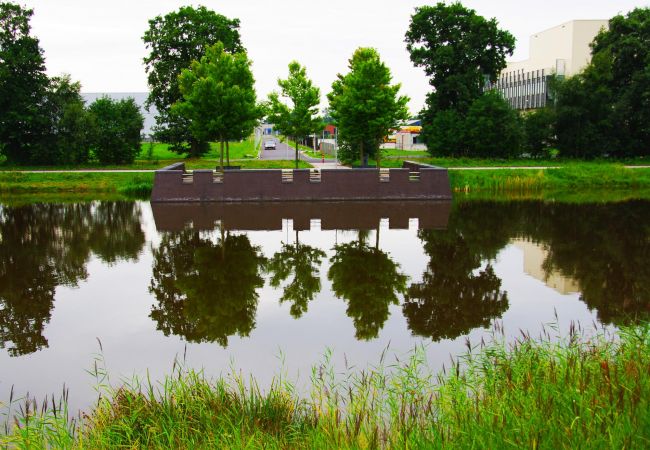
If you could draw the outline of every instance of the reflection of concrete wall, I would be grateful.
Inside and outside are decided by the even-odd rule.
[[[178,163],[156,172],[152,194],[152,202],[170,201],[174,202],[205,201],[235,202],[240,201],[306,201],[371,200],[432,200],[451,199],[451,191],[448,174],[446,169],[410,162],[404,162],[404,168],[385,170],[374,169],[324,170],[238,170],[226,171],[222,174],[211,170],[196,170],[191,173],[185,171],[184,163]]]
[[[580,292],[580,287],[578,283],[571,278],[563,276],[560,272],[556,271],[548,273],[544,270],[543,265],[548,255],[548,251],[540,245],[526,240],[516,239],[512,241],[515,246],[523,251],[524,255],[524,272],[541,281],[551,288],[562,294],[567,294]]]
[[[368,230],[377,228],[381,219],[388,219],[390,229],[408,229],[410,219],[418,219],[418,228],[423,229],[446,229],[452,202],[410,201],[408,202],[288,202],[254,203],[250,202],[232,203],[151,203],[154,218],[158,231],[181,231],[190,223],[195,230],[213,230],[218,220],[227,230],[282,230],[282,219],[291,219],[295,230],[310,230],[312,218],[321,221],[321,230]]]

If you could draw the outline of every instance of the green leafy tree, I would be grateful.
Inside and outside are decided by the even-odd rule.
[[[610,19],[608,30],[603,29],[596,37],[592,45],[593,65],[603,64],[602,59],[606,60],[612,75],[606,80],[606,85],[611,89],[613,96],[612,105],[616,134],[620,143],[618,156],[630,156],[649,155],[650,129],[650,7],[634,9],[625,16],[618,15]],[[593,93],[593,98],[598,94]]]
[[[398,126],[399,122],[408,119],[408,111],[407,104],[410,98],[398,95],[400,84],[390,85],[391,77],[390,70],[381,60],[377,51],[372,48],[357,48],[349,62],[349,72],[345,75],[338,74],[328,98],[330,104],[329,111],[339,130],[339,137],[358,153],[362,165],[366,166],[368,156],[374,156],[380,168],[381,154],[379,146],[383,139],[389,134],[389,130]]]
[[[347,300],[348,304],[347,313],[353,320],[357,338],[366,340],[376,338],[389,316],[389,305],[398,303],[397,293],[405,293],[408,277],[399,271],[399,265],[392,261],[389,255],[380,250],[377,244],[374,248],[367,245],[365,241],[365,233],[359,232],[359,241],[335,246],[328,277],[332,282],[332,290],[336,296]]]
[[[144,119],[137,104],[133,98],[118,100],[117,101],[105,96],[98,99],[90,105],[89,110],[94,124],[93,137],[93,147],[94,155],[101,164],[127,164],[132,163],[141,150],[141,133],[144,123]]]
[[[224,51],[224,46],[221,42],[207,48],[205,56],[199,61],[194,61],[189,69],[182,70],[179,80],[179,86],[184,98],[172,107],[172,111],[188,119],[191,134],[198,141],[218,140],[220,144],[220,164],[223,169],[224,143],[233,138],[240,139],[250,134],[261,115],[261,109],[256,103],[256,96],[254,86],[254,79],[250,68],[251,64],[245,53],[230,54]]]
[[[555,146],[555,129],[556,117],[555,110],[550,107],[545,107],[527,113],[522,117],[525,137],[523,147],[524,151],[532,157],[548,157],[550,149]]]
[[[467,155],[477,157],[494,157],[505,158],[519,156],[523,139],[523,127],[519,115],[497,91],[488,91],[476,99],[470,107],[465,120],[465,131]]]
[[[280,300],[281,304],[286,301],[291,302],[290,313],[295,318],[300,318],[307,310],[308,304],[321,289],[320,277],[318,269],[325,254],[322,250],[304,244],[300,244],[298,240],[298,231],[296,231],[296,245],[283,244],[282,250],[274,254],[273,258],[268,262],[268,271],[272,274],[270,282],[271,286],[277,288],[293,273],[293,280],[283,288],[283,294]]]
[[[2,2],[0,6],[0,151],[10,162],[19,164],[38,163],[32,156],[40,152],[45,142],[49,126],[46,115],[42,112],[48,81],[45,71],[44,58],[38,40],[30,35],[30,20],[34,10],[23,8],[16,4]]]
[[[188,120],[172,111],[172,106],[182,99],[178,78],[182,71],[189,68],[193,61],[199,61],[205,54],[207,47],[214,45],[218,42],[222,43],[226,52],[235,53],[244,51],[239,34],[239,20],[228,18],[202,6],[197,7],[185,6],[164,16],[158,16],[149,21],[149,29],[144,33],[143,40],[150,53],[144,60],[150,91],[147,103],[156,107],[158,113],[156,134],[160,140],[171,144],[170,148],[180,153],[189,152],[190,156],[199,156],[209,149],[207,142],[198,140],[191,134]]]
[[[616,130],[617,126],[613,112],[614,94],[608,83],[612,76],[610,59],[601,55],[595,55],[590,65],[581,73],[567,79],[554,81],[551,86],[556,100],[555,107],[557,146],[562,156],[580,158],[593,158],[616,153],[620,146]]]
[[[459,3],[445,4],[441,2],[435,5],[416,8],[406,35],[407,49],[414,64],[424,68],[434,92],[429,96],[428,107],[437,110],[455,109],[461,112],[466,112],[472,102],[481,95],[486,81],[495,82],[499,74],[506,66],[505,58],[514,51],[515,39],[509,32],[499,29],[495,18],[488,20]]]
[[[287,79],[278,79],[278,84],[282,92],[272,92],[269,96],[269,107],[268,121],[274,124],[275,128],[286,136],[295,139],[295,164],[297,169],[299,160],[298,141],[309,134],[322,130],[322,120],[317,116],[320,99],[320,90],[314,86],[311,80],[307,78],[306,69],[294,60],[289,65],[289,75]],[[280,97],[288,100],[289,104],[282,101]]]
[[[506,66],[506,57],[513,54],[515,39],[509,32],[499,29],[496,19],[488,20],[459,3],[447,5],[441,2],[435,5],[416,8],[405,39],[411,60],[416,66],[423,67],[433,90],[427,97],[425,108],[420,114],[423,121],[423,138],[429,149],[436,148],[435,138],[441,133],[431,129],[435,116],[442,111],[454,110],[463,118],[474,101],[480,97],[487,81],[495,82],[499,74]]]
[[[33,155],[33,159],[42,164],[66,164],[71,165],[84,163],[89,160],[93,126],[92,119],[85,106],[84,101],[80,93],[81,87],[80,83],[71,81],[69,75],[51,78],[46,95],[46,102],[43,109],[43,113],[48,115],[48,122],[51,128],[48,133],[47,145],[40,147],[38,152]]]

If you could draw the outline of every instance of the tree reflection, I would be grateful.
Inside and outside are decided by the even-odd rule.
[[[407,276],[399,272],[399,266],[385,253],[378,248],[378,239],[376,246],[372,248],[366,244],[366,236],[365,232],[359,232],[359,238],[357,242],[336,245],[334,249],[335,253],[331,259],[331,265],[327,276],[332,282],[332,288],[335,295],[348,301],[347,315],[353,319],[357,338],[367,340],[377,337],[389,315],[389,305],[398,303],[397,293],[405,293],[406,288]]]
[[[590,309],[596,309],[600,320],[605,323],[627,324],[650,320],[650,232],[650,208],[647,201],[630,201],[615,203],[577,205],[557,204],[548,206],[543,217],[538,217],[539,225],[536,230],[526,230],[525,234],[544,243],[549,252],[543,267],[548,273],[557,270],[563,275],[577,281],[581,291],[581,298]]]
[[[274,254],[268,265],[268,269],[271,275],[270,285],[276,288],[293,273],[293,280],[284,287],[282,296],[280,300],[281,304],[286,301],[291,302],[290,313],[295,318],[300,318],[307,310],[309,303],[321,289],[321,284],[318,270],[325,253],[320,249],[299,243],[297,230],[295,245],[283,244],[282,250]]]
[[[56,286],[73,287],[87,278],[86,264],[94,248],[92,236],[101,228],[108,235],[120,235],[123,247],[113,248],[114,241],[102,244],[103,248],[112,255],[112,261],[137,256],[144,243],[144,235],[140,228],[141,208],[135,203],[127,202],[101,203],[59,204],[34,204],[16,207],[1,207],[0,212],[0,347],[4,348],[9,343],[13,344],[8,348],[9,355],[16,356],[32,353],[47,346],[47,340],[43,335],[44,326],[50,321]],[[111,222],[105,224],[107,217],[101,212],[105,209],[111,210]]]
[[[508,306],[507,293],[500,291],[501,281],[494,273],[492,266],[488,263],[483,270],[476,271],[482,264],[480,253],[469,247],[463,236],[452,229],[447,231],[421,231],[419,235],[425,245],[425,251],[430,258],[422,283],[414,283],[407,289],[403,311],[410,329],[414,334],[431,338],[435,341],[446,338],[451,339],[467,333],[476,327],[487,327],[492,319],[500,317]]]
[[[248,336],[255,326],[258,297],[256,290],[264,285],[262,275],[266,262],[259,247],[252,246],[247,236],[222,233],[216,244],[210,239],[203,237],[193,229],[164,235],[160,246],[153,250],[154,264],[150,290],[156,297],[158,305],[153,308],[150,316],[157,322],[157,327],[166,335],[172,334],[181,336],[191,342],[216,342],[225,347],[228,342],[228,337],[233,335]]]

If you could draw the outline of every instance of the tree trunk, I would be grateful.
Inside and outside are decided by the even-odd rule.
[[[360,163],[361,167],[365,167],[364,154],[363,140],[360,143]]]
[[[295,137],[295,168],[298,169],[299,165],[299,161],[298,144],[298,139],[299,138]]]
[[[376,166],[378,169],[381,168],[381,150],[380,145],[382,144],[378,144],[376,147]]]
[[[224,168],[223,162],[224,150],[224,141],[220,139],[220,167],[222,171]]]
[[[226,141],[226,154],[227,164],[228,168],[230,166],[229,153],[229,141]]]

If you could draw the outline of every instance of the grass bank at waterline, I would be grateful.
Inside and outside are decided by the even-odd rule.
[[[152,190],[154,173],[143,173],[89,172],[42,172],[36,173],[14,172],[0,172],[0,194],[59,194],[64,195],[73,193],[96,194],[116,194],[128,197],[148,197]]]
[[[622,165],[606,164],[583,163],[548,169],[496,169],[474,170],[449,170],[450,182],[454,191],[459,192],[476,192],[480,191],[497,192],[526,192],[588,190],[601,189],[618,189],[641,190],[650,188],[650,168],[626,168]]]
[[[137,448],[543,448],[648,448],[650,444],[650,326],[644,325],[620,329],[614,336],[601,335],[588,339],[573,332],[564,340],[550,339],[548,334],[536,340],[524,334],[513,347],[502,343],[499,337],[494,344],[469,346],[470,352],[454,361],[443,373],[430,374],[421,349],[416,349],[405,361],[391,365],[382,359],[374,369],[337,373],[328,361],[313,370],[311,396],[300,399],[291,384],[280,378],[266,393],[257,388],[254,381],[233,377],[210,381],[199,373],[179,369],[158,386],[136,381],[116,389],[107,388],[95,409],[75,421],[68,419],[63,404],[38,404],[15,400],[9,407],[9,425],[0,439],[1,444],[20,447]],[[101,385],[103,371],[97,370]]]

